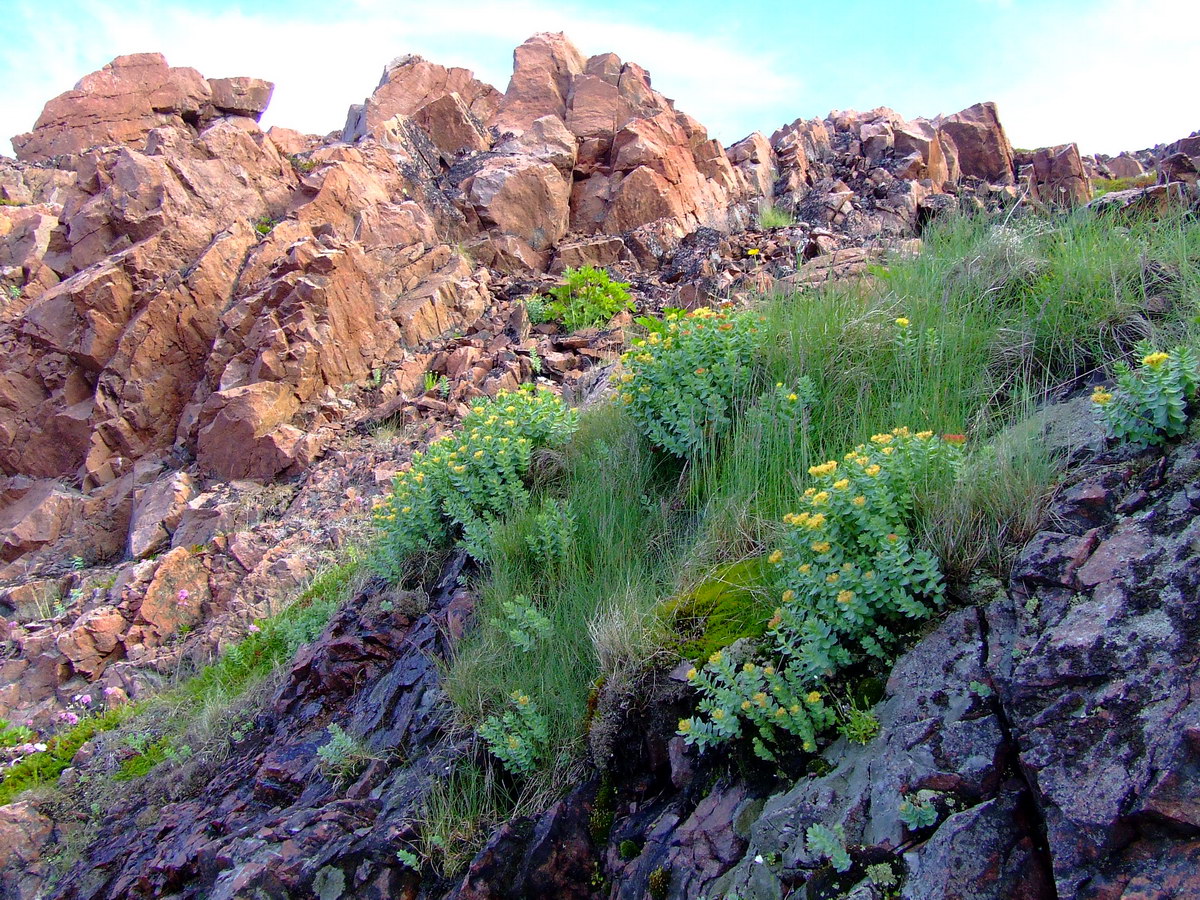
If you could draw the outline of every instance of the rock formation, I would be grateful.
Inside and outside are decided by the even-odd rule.
[[[424,440],[438,436],[474,400],[541,376],[574,398],[586,396],[623,346],[628,316],[579,335],[529,322],[520,300],[555,282],[565,267],[606,265],[631,282],[641,311],[860,274],[887,250],[907,252],[925,222],[949,209],[1086,202],[1089,164],[1072,144],[1015,156],[990,102],[950,116],[906,121],[888,108],[802,120],[725,148],[652,86],[647,71],[610,53],[586,58],[561,34],[539,34],[516,49],[512,79],[503,94],[467,72],[406,55],[389,63],[375,92],[328,139],[257,125],[273,86],[254,78],[209,79],[151,53],[121,57],[48,103],[31,132],[13,138],[19,159],[0,166],[0,627],[0,716],[47,728],[82,690],[136,698],[162,669],[209,658],[282,602],[332,553],[366,528],[364,509]],[[156,896],[185,884],[209,897],[310,889],[316,872],[333,865],[362,897],[400,896],[412,879],[377,856],[406,825],[443,752],[452,754],[429,654],[446,652],[447,619],[464,615],[451,572],[428,614],[369,620],[348,609],[294,666],[261,733],[232,762],[239,808],[216,814],[216,792],[169,810],[157,831],[130,832],[113,843],[94,880],[72,882],[62,897]],[[1036,634],[1011,598],[1049,590],[1037,628],[1054,628],[1110,597],[1114,576],[1083,584],[1015,583],[982,623],[961,615],[948,624],[961,653],[943,656],[948,634],[933,635],[908,665],[997,685],[993,703],[959,693],[928,739],[960,741],[936,766],[886,774],[888,788],[949,784],[964,803],[921,852],[953,854],[987,824],[1004,865],[974,877],[1070,889],[1084,877],[1122,879],[1156,854],[1196,852],[1154,828],[1187,830],[1187,743],[1140,732],[1127,737],[1148,747],[1138,764],[1152,804],[1134,811],[1110,795],[1092,809],[1062,786],[1061,763],[1039,742],[1044,720],[1082,729],[1053,706],[1070,681],[1036,653],[1020,665],[1044,667],[1044,693],[1024,697],[998,655]],[[814,808],[808,794],[772,799],[765,817],[783,830],[730,831],[752,802],[741,787],[720,786],[703,796],[685,790],[649,804],[628,832],[654,830],[644,859],[627,865],[630,885],[643,885],[654,864],[695,870],[671,895],[766,877],[743,856],[770,843],[790,867],[805,862],[784,836]],[[496,897],[514,859],[530,892],[560,891],[591,795],[586,787],[539,820],[533,843],[514,831],[498,834],[456,896]],[[339,799],[306,788],[322,706],[337,701],[378,726],[380,747],[420,750],[414,766],[385,775],[376,767]],[[0,809],[0,889],[18,898],[38,895],[40,850],[54,826],[25,804]],[[1110,171],[1157,166],[1166,180],[1195,184],[1195,136],[1155,155],[1118,157]],[[867,757],[843,754],[822,791],[841,810],[861,809]],[[888,742],[930,720],[932,701],[922,696],[890,706]],[[1123,526],[1107,519],[1054,540],[1087,556]],[[854,838],[896,853],[903,835],[880,833],[864,813]],[[796,224],[764,232],[753,227],[767,205],[795,215]],[[1044,813],[1054,867],[1028,818],[1032,804]],[[384,811],[369,796],[383,780],[404,799]],[[1119,846],[1128,858],[1100,872],[1096,848]],[[1154,665],[1186,667],[1180,651],[1160,648]],[[370,430],[395,424],[405,440],[385,445]],[[1131,586],[1112,616],[1137,617]],[[1094,770],[1103,778],[1117,756],[1099,748]],[[646,734],[665,753],[661,722]],[[1130,632],[1128,652],[1148,652]],[[1147,831],[1127,841],[1130,820]],[[1083,702],[1103,706],[1100,686]]]

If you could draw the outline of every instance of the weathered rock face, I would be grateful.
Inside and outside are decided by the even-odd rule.
[[[207,81],[193,68],[171,68],[161,54],[147,53],[119,57],[99,71],[85,77],[72,89],[49,102],[31,132],[13,137],[13,145],[20,160],[41,160],[84,151],[98,145],[124,145],[142,149],[151,130],[162,126],[187,129],[220,114],[259,118],[269,102],[274,85],[257,79],[230,78]]]
[[[1030,192],[1033,199],[1051,207],[1071,207],[1087,203],[1092,197],[1091,181],[1086,171],[1076,145],[1072,143],[1038,150],[1033,153],[1028,163]]]
[[[1000,185],[1015,184],[1015,170],[1012,148],[1000,123],[995,105],[989,102],[974,105],[941,121],[937,131],[949,140],[950,171],[953,178],[957,174],[978,178],[989,183]]]

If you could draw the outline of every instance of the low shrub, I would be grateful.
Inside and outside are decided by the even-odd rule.
[[[426,451],[414,454],[410,468],[395,477],[391,494],[374,508],[379,534],[372,562],[382,573],[399,581],[410,554],[458,538],[475,558],[484,560],[489,554],[491,528],[499,519],[525,508],[530,498],[524,482],[534,448],[561,445],[574,432],[578,417],[551,390],[540,388],[500,393],[495,399],[478,402],[463,419],[460,429],[433,442]]]
[[[743,735],[743,724],[756,728],[753,745],[757,755],[770,759],[777,728],[800,738],[803,750],[816,751],[816,735],[834,722],[834,714],[814,688],[817,683],[867,656],[887,661],[898,642],[897,626],[928,617],[942,600],[943,587],[937,558],[914,545],[909,535],[917,491],[953,475],[961,457],[957,446],[926,432],[914,434],[900,427],[850,451],[841,463],[834,459],[808,469],[815,483],[804,491],[805,512],[786,515],[782,545],[767,558],[778,570],[783,599],[767,629],[778,662],[759,664],[751,660],[736,667],[728,650],[714,652],[702,669],[691,669],[687,680],[700,691],[699,716],[681,720],[678,733],[702,748]]]
[[[486,743],[490,752],[513,775],[527,775],[535,771],[547,753],[549,737],[546,719],[528,695],[516,690],[511,695],[512,708],[499,715],[490,716],[478,727],[477,732]]]
[[[735,313],[728,304],[717,308],[701,308],[688,313],[670,313],[661,330],[652,330],[645,339],[638,340],[622,359],[626,371],[619,378],[621,389],[619,397],[644,435],[656,445],[680,457],[695,457],[730,425],[738,403],[748,396],[754,375],[753,362],[758,320],[750,315]]]
[[[584,266],[576,269],[568,268],[563,271],[563,283],[549,290],[550,301],[544,301],[544,306],[530,308],[531,320],[535,313],[543,320],[559,320],[569,332],[602,325],[620,312],[633,309],[628,283],[614,281],[606,270]]]
[[[1140,366],[1135,369],[1122,360],[1114,366],[1117,385],[1111,392],[1098,385],[1092,396],[1110,436],[1137,446],[1157,445],[1182,434],[1187,430],[1188,404],[1195,400],[1200,379],[1200,361],[1190,348],[1178,347],[1168,352],[1154,351],[1150,345],[1143,343],[1137,347],[1142,357]]]

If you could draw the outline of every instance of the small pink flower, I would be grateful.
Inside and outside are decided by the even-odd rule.
[[[261,632],[261,628],[255,624],[251,624],[248,629],[249,633],[256,634]]]
[[[79,718],[75,713],[68,711],[59,713],[58,718],[63,721],[72,726],[78,724]]]
[[[178,593],[178,604],[184,607],[188,607],[188,600],[190,595],[188,589],[180,589]]]
[[[120,688],[113,686],[107,686],[103,688],[103,693],[105,697],[110,697],[119,692]]]
[[[90,694],[83,694],[79,699],[79,701],[82,705],[87,706],[92,703],[92,698]]]

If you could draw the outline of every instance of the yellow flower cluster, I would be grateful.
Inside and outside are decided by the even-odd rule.
[[[1142,360],[1143,365],[1151,369],[1158,369],[1170,358],[1168,353],[1160,351],[1146,355]]]

